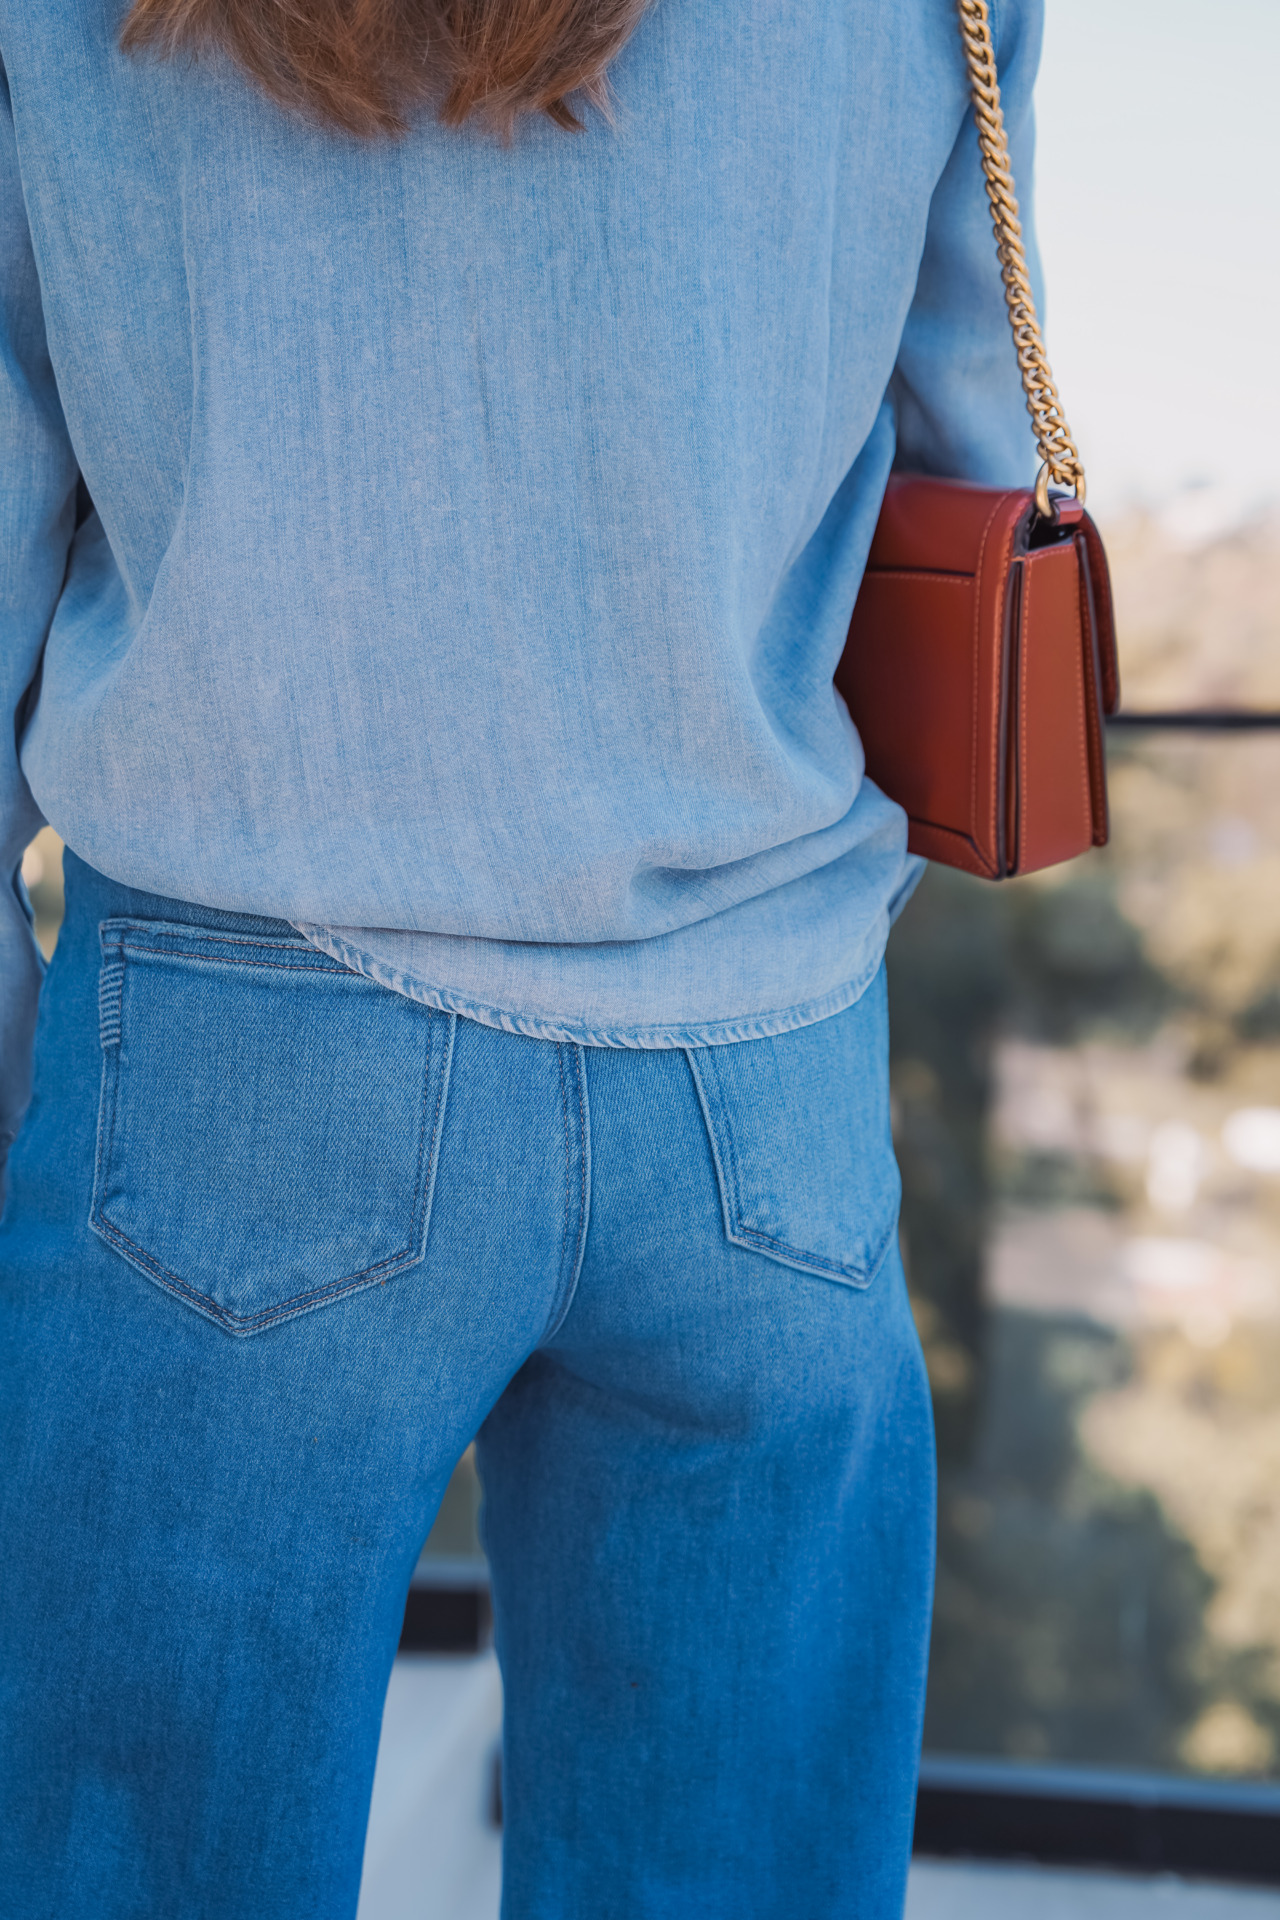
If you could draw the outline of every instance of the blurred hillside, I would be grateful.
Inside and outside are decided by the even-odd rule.
[[[941,1470],[939,1573],[927,1743],[937,1749],[1246,1774],[1280,1771],[1280,731],[1187,733],[1134,730],[1109,737],[1113,841],[1103,854],[998,889],[934,868],[896,930],[890,948],[896,1129],[904,1177],[903,1236],[910,1281],[934,1388]],[[1117,593],[1126,707],[1149,711],[1197,705],[1280,707],[1280,528],[1274,520],[1217,532],[1186,512],[1179,523],[1138,516],[1107,530]]]
[[[1156,710],[1200,706],[1252,706],[1280,710],[1280,511],[1231,522],[1232,503],[1207,489],[1178,494],[1160,515],[1134,513],[1108,523],[1104,531],[1111,563],[1121,646],[1125,705],[1135,709]]]

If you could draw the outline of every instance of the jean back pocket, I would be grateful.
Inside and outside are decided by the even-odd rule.
[[[771,1038],[686,1050],[707,1125],[729,1241],[803,1271],[859,1288],[870,1285],[894,1240],[902,1186],[892,1143],[889,1112],[886,983],[883,969],[859,1000],[841,1014]]]
[[[117,919],[103,922],[99,1007],[103,1068],[91,1227],[145,1275],[233,1334],[246,1335],[386,1279],[423,1259],[455,1022],[356,975],[297,936],[252,937],[185,924]]]

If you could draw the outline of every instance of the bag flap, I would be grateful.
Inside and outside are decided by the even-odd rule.
[[[978,571],[990,527],[1007,503],[1017,503],[1003,517],[1017,522],[1032,503],[1030,490],[992,487],[923,475],[899,474],[889,479],[867,564],[869,571],[924,571],[973,576]]]

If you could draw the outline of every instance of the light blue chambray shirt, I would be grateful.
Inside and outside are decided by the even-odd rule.
[[[15,868],[42,818],[108,876],[161,894],[290,919],[326,950],[423,1001],[536,1035],[635,1047],[706,1043],[777,1033],[849,1005],[878,969],[892,912],[914,878],[901,812],[863,777],[860,744],[831,681],[892,459],[945,474],[1014,482],[1030,473],[1031,444],[1001,292],[950,0],[658,0],[615,65],[616,117],[575,136],[527,122],[511,144],[423,119],[403,141],[366,145],[286,116],[225,64],[125,59],[114,44],[125,0],[0,0],[0,48],[7,84],[0,121],[0,823],[0,1135],[13,1132],[25,1101],[38,967]],[[995,28],[1016,171],[1027,200],[1040,0],[997,0]],[[95,508],[76,530],[78,474]]]

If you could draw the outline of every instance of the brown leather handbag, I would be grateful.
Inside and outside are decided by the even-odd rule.
[[[1043,465],[1034,489],[1000,489],[923,476],[897,475],[890,480],[835,681],[863,740],[868,775],[909,813],[909,849],[982,877],[998,879],[1066,861],[1109,838],[1103,721],[1119,704],[1119,679],[1109,575],[1101,538],[1084,508],[1084,475],[1045,356],[1027,272],[1001,109],[986,0],[958,0],[982,161],[1019,365]]]

